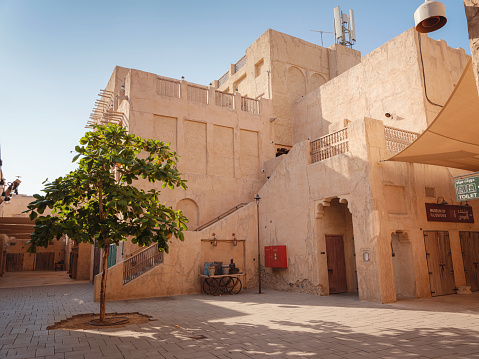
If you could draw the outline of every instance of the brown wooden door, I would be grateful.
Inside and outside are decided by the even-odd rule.
[[[444,231],[424,231],[424,237],[427,261],[430,281],[431,295],[436,296],[456,293],[455,288],[454,273],[452,263],[452,259],[448,232]]]
[[[326,236],[326,247],[328,271],[329,285],[329,294],[347,292],[347,286],[346,271],[344,247],[343,236]]]
[[[43,271],[54,270],[54,259],[55,253],[53,252],[47,252],[43,253],[36,253],[35,271]]]
[[[462,253],[465,274],[466,280],[466,285],[471,287],[471,291],[479,291],[479,271],[478,267],[479,263],[479,232],[460,232],[460,238]]]
[[[6,256],[6,272],[12,272],[23,271],[23,267],[24,255],[23,253],[7,253]]]
[[[78,247],[73,247],[71,252],[70,255],[70,271],[69,269],[70,276],[72,279],[76,279],[77,277],[78,256]]]

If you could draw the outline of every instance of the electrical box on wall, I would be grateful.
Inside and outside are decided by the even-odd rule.
[[[277,245],[275,246],[265,246],[265,267],[278,268],[287,268],[287,256],[286,245]]]

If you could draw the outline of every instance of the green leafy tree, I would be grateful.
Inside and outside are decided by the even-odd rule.
[[[97,243],[103,250],[103,271],[101,279],[100,306],[100,321],[105,322],[107,270],[107,262],[110,246],[131,237],[132,242],[140,246],[148,246],[157,241],[159,250],[163,250],[168,254],[168,242],[171,236],[184,240],[182,231],[186,229],[187,220],[181,213],[159,202],[159,191],[152,189],[146,191],[137,187],[143,183],[136,180],[143,179],[152,183],[158,181],[162,182],[162,187],[172,189],[177,186],[186,190],[186,185],[176,167],[177,155],[169,149],[168,144],[155,140],[143,139],[132,134],[128,134],[127,130],[117,125],[96,126],[80,140],[80,145],[75,148],[76,154],[72,162],[78,161],[78,168],[65,176],[44,185],[44,195],[34,194],[35,200],[28,205],[30,219],[36,219],[33,233],[31,235],[29,251],[34,253],[37,246],[47,247],[52,240],[66,235],[77,243]],[[47,207],[51,209],[51,215],[42,215]]]

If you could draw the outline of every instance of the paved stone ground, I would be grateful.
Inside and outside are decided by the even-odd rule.
[[[0,289],[0,358],[244,358],[470,358],[479,357],[479,291],[469,297],[456,295],[422,300],[411,300],[385,305],[361,302],[353,295],[337,295],[324,297],[267,290],[261,296],[251,290],[236,296],[213,297],[204,295],[193,295],[107,303],[107,311],[127,312],[136,311],[153,316],[156,320],[140,325],[132,325],[117,329],[78,331],[46,331],[46,326],[75,314],[97,312],[99,307],[92,299],[93,289],[91,283],[53,286]],[[204,335],[206,339],[192,340],[193,335]]]

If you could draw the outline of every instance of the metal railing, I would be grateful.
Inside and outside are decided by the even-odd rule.
[[[241,97],[241,110],[249,112],[256,114],[260,114],[260,101],[255,99],[245,97]]]
[[[246,63],[246,55],[242,57],[235,65],[235,73],[239,71]]]
[[[412,143],[419,137],[419,134],[414,132],[408,131],[386,126],[384,126],[386,144],[386,148],[388,152],[393,153],[397,153],[402,151]]]
[[[157,94],[170,97],[179,98],[180,98],[180,84],[179,80],[168,79],[163,77],[158,77],[157,80],[157,84],[156,88]]]
[[[218,81],[218,85],[220,86],[226,82],[229,78],[229,72],[226,72],[223,76],[222,75]]]
[[[158,249],[158,243],[156,243],[143,250],[124,261],[123,274],[123,285],[138,277],[159,264],[163,262],[163,251],[159,252]]]
[[[195,229],[194,231],[200,231],[210,226],[229,215],[248,204],[246,203],[241,203],[236,206],[218,216],[204,224]]]
[[[201,103],[208,104],[208,88],[206,87],[191,84],[187,84],[187,97],[189,101],[199,102]]]
[[[220,106],[230,108],[234,108],[234,94],[218,91],[216,89],[215,94],[215,102],[217,106]]]
[[[345,153],[349,151],[349,147],[348,132],[346,127],[344,129],[331,133],[311,142],[311,149],[312,163],[320,161]]]

